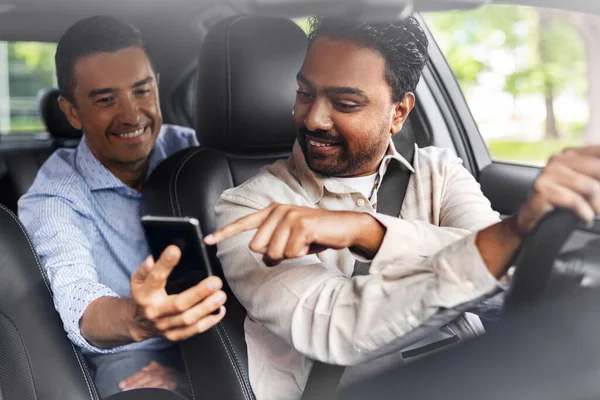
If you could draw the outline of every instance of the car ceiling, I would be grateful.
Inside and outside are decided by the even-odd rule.
[[[0,21],[0,40],[57,42],[64,30],[80,19],[94,15],[113,15],[131,22],[140,29],[151,50],[156,68],[161,75],[161,95],[163,103],[172,96],[170,92],[179,85],[181,80],[193,67],[205,29],[197,16],[204,14],[224,17],[237,12],[223,5],[212,6],[210,1],[188,0],[56,0],[0,0]]]
[[[67,27],[82,18],[93,15],[113,15],[129,21],[140,29],[152,52],[155,64],[161,75],[161,95],[164,105],[171,97],[172,93],[193,70],[201,41],[208,28],[217,21],[235,14],[252,12],[291,16],[302,16],[314,14],[326,14],[358,16],[369,18],[387,18],[391,15],[399,15],[409,0],[232,0],[228,1],[218,0],[63,0],[0,0],[0,40],[56,42]],[[495,0],[500,3],[543,5],[559,8],[568,8],[600,15],[600,0]],[[413,0],[416,9],[428,10],[472,7],[492,1],[486,0]],[[166,119],[170,120],[168,106]]]

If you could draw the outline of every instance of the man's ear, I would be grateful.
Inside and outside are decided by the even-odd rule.
[[[393,111],[391,127],[391,134],[395,134],[401,131],[402,127],[408,116],[414,107],[415,103],[415,95],[411,92],[407,92],[402,100],[402,101],[394,103],[393,107]]]
[[[64,97],[61,94],[58,98],[58,102],[60,107],[62,111],[65,115],[70,123],[75,129],[80,130],[82,129],[82,125],[77,108],[68,100]]]

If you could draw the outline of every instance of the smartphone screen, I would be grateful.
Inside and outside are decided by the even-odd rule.
[[[142,223],[151,252],[155,260],[159,259],[163,251],[170,245],[176,245],[181,251],[182,256],[178,264],[173,270],[167,280],[166,290],[168,294],[175,294],[180,293],[192,287],[213,273],[207,251],[203,239],[198,220],[194,218],[182,217],[165,217],[143,216]]]

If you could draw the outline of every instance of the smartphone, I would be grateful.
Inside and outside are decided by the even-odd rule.
[[[175,294],[180,293],[192,287],[209,276],[214,275],[203,238],[199,222],[196,218],[184,217],[168,217],[147,215],[141,218],[142,225],[152,254],[155,260],[159,259],[163,251],[170,245],[176,245],[181,251],[181,259],[168,277],[165,290],[169,294]]]

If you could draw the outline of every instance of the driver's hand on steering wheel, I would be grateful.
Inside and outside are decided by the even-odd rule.
[[[536,181],[526,203],[517,214],[517,226],[520,232],[527,233],[531,231],[542,217],[555,208],[560,207],[571,209],[581,218],[588,223],[592,223],[596,215],[600,214],[600,145],[578,148],[570,148],[552,156]]]

